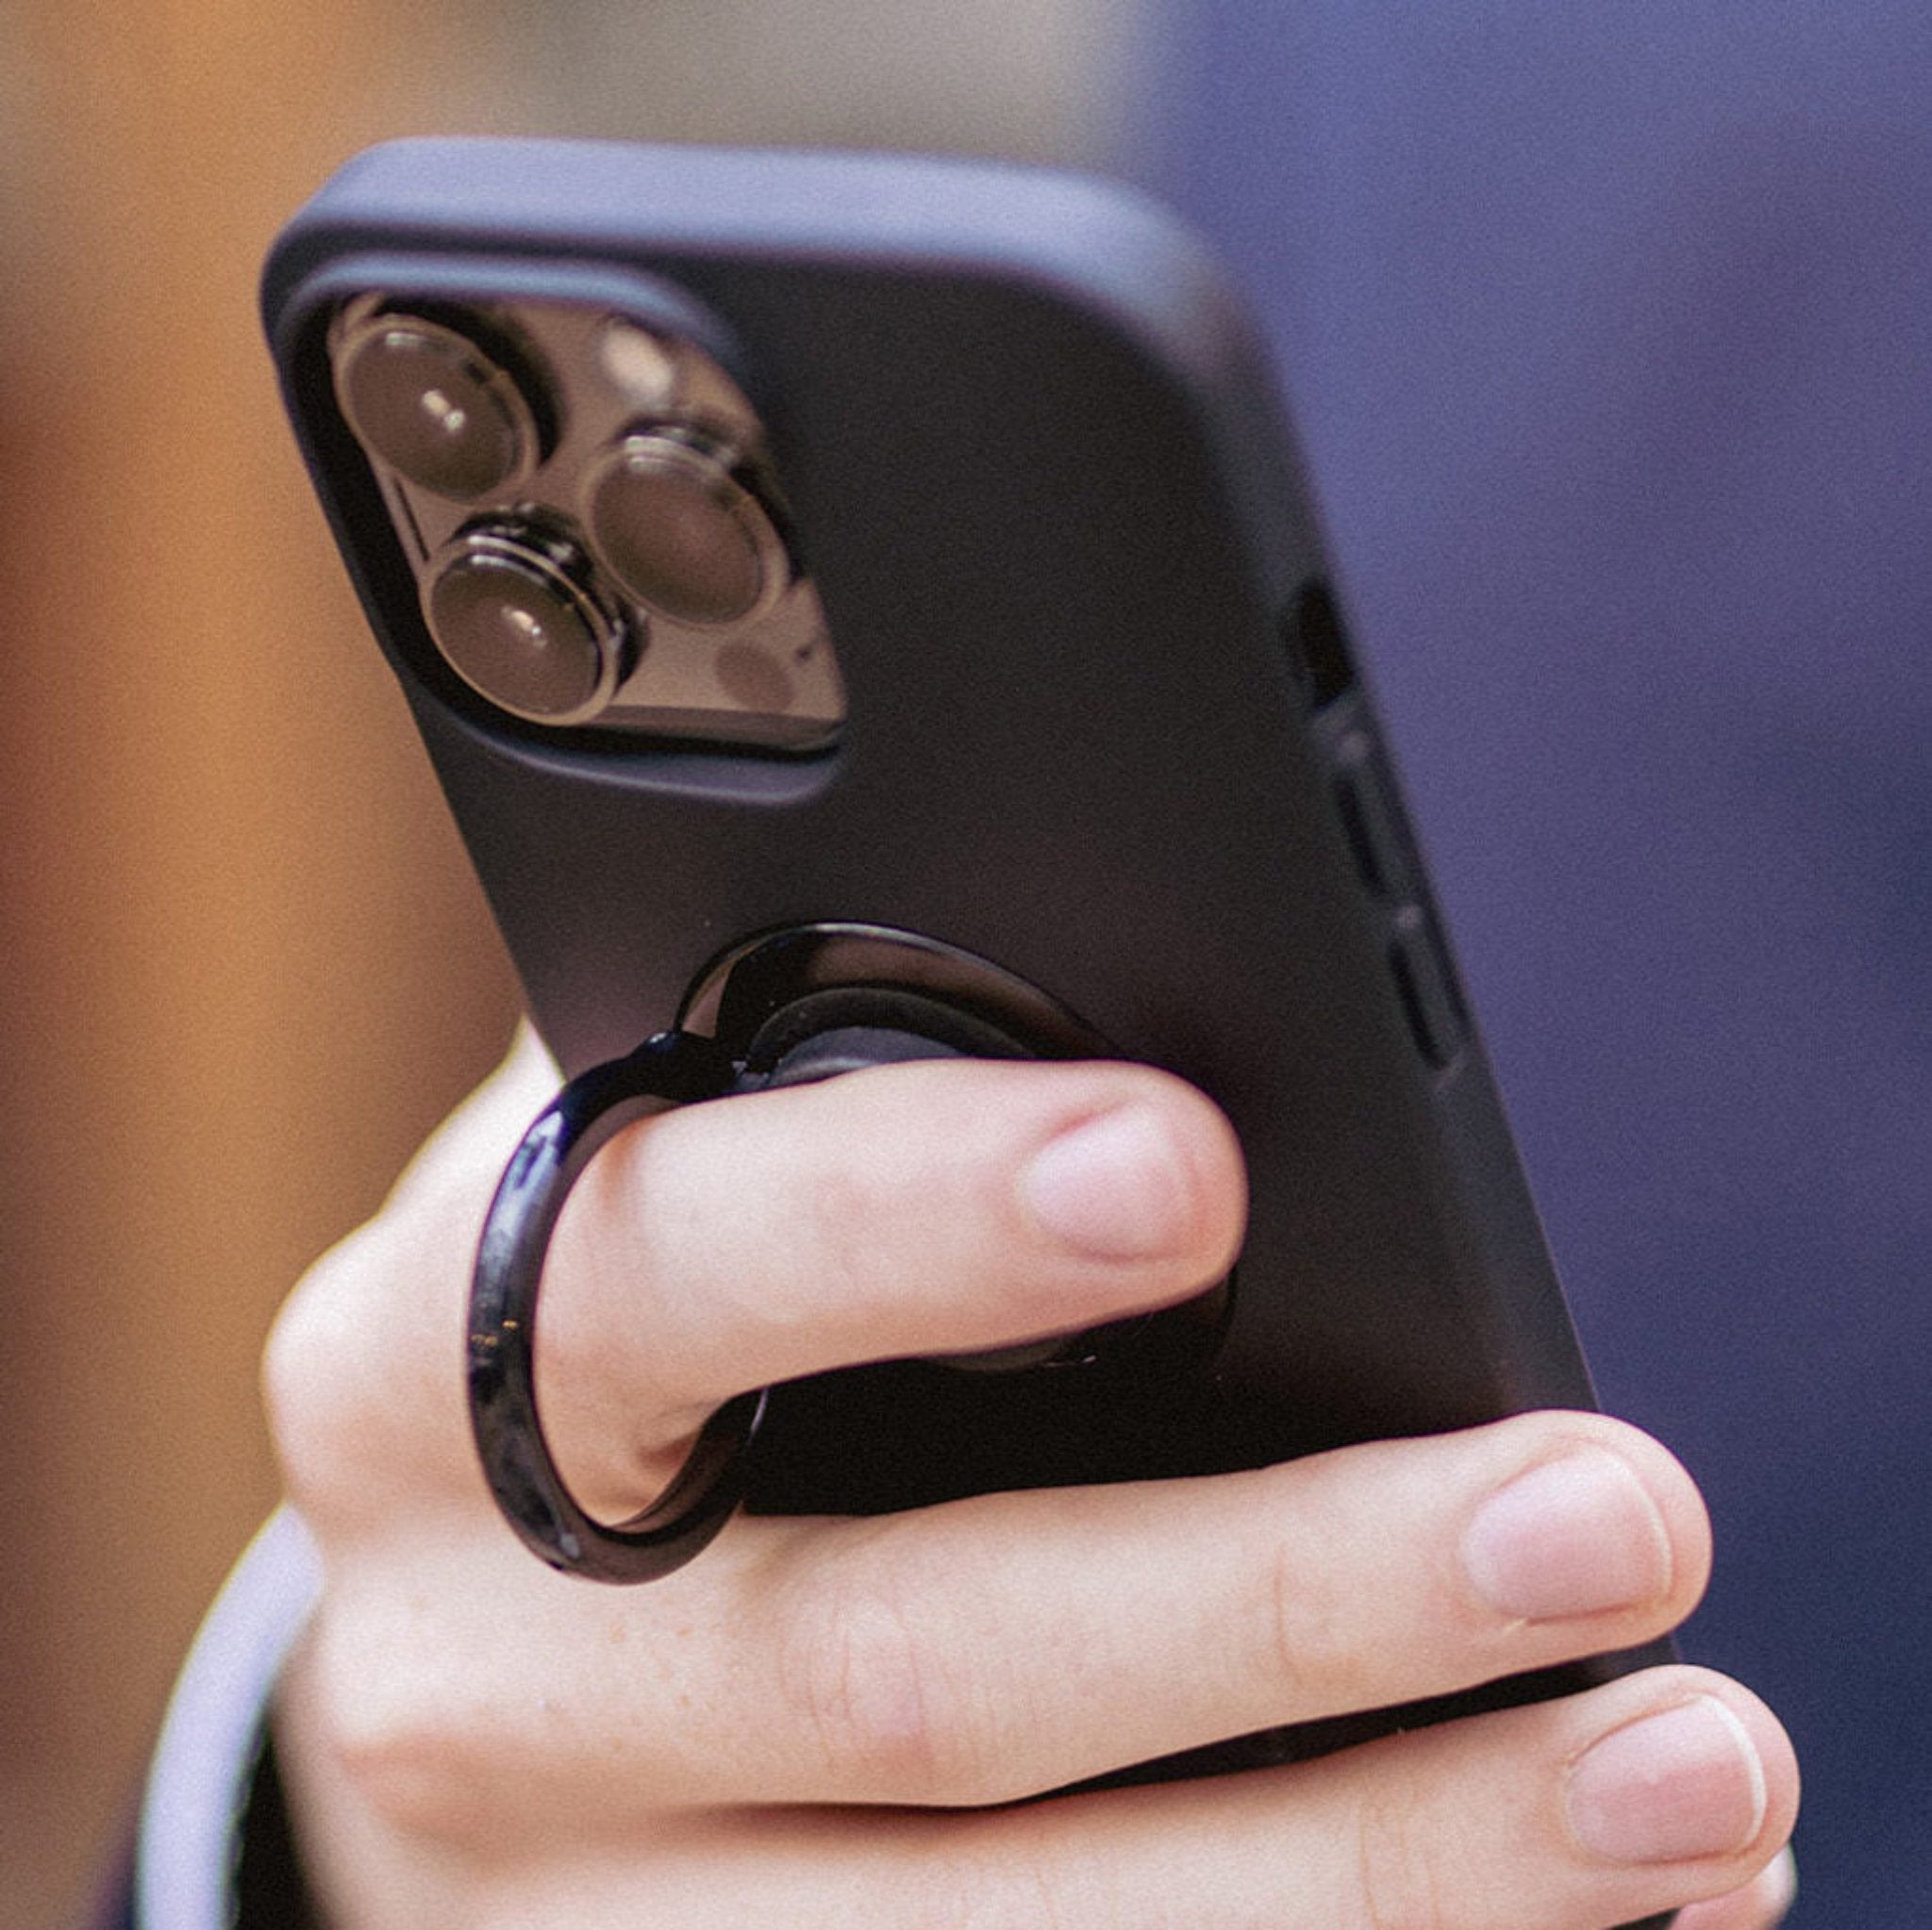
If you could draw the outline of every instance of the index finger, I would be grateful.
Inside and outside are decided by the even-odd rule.
[[[539,1391],[552,1442],[591,1496],[634,1506],[661,1464],[719,1401],[744,1389],[865,1361],[1013,1344],[1077,1329],[1189,1296],[1225,1272],[1239,1241],[1245,1190],[1232,1131],[1212,1106],[1182,1082],[1145,1067],[948,1061],[878,1067],[819,1084],[670,1112],[622,1134],[586,1173],[559,1226],[544,1289]]]
[[[715,1403],[744,1389],[862,1360],[1017,1343],[1183,1298],[1224,1273],[1240,1238],[1245,1190],[1233,1132],[1206,1099],[1172,1076],[1134,1065],[948,1062],[880,1068],[806,1087],[692,1106],[628,1128],[597,1156],[568,1205],[547,1268],[536,1354],[546,1432],[574,1489],[595,1513],[628,1514],[669,1478],[690,1433]],[[279,1323],[267,1375],[292,1493],[308,1513],[478,1493],[461,1400],[460,1347],[468,1272],[488,1195],[548,1076],[525,1049],[434,1141],[380,1218],[316,1268]]]

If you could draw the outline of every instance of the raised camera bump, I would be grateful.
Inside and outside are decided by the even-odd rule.
[[[433,557],[421,592],[425,621],[441,656],[466,683],[498,707],[530,722],[558,725],[588,722],[603,710],[635,660],[641,639],[600,593],[591,561],[575,542],[534,523],[499,519],[467,525]]]
[[[583,510],[586,526],[604,564],[630,596],[655,613],[695,627],[717,627],[745,622],[763,612],[791,581],[791,557],[774,517],[730,450],[688,424],[656,424],[631,428],[599,456],[584,475]]]
[[[541,430],[530,399],[505,359],[470,334],[439,321],[404,312],[376,312],[350,328],[335,354],[334,377],[339,405],[363,448],[408,481],[451,502],[474,502],[518,482],[533,469],[541,453]]]
[[[760,751],[818,751],[836,737],[847,709],[836,653],[816,591],[799,565],[778,485],[767,469],[760,418],[735,378],[684,325],[594,299],[475,293],[478,284],[452,277],[430,286],[367,286],[344,298],[330,318],[326,349],[337,420],[364,454],[423,624],[411,655],[420,673],[450,670],[506,719],[595,730],[602,744],[622,734]]]

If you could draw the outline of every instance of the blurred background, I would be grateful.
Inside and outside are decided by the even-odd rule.
[[[10,2],[0,9],[0,1301],[8,1341],[0,1414],[0,1930],[64,1922],[121,1814],[192,1625],[275,1490],[254,1396],[255,1358],[274,1308],[311,1256],[372,1210],[412,1146],[501,1050],[517,997],[417,750],[299,474],[255,330],[254,275],[274,229],[338,160],[386,134],[461,130],[930,147],[1083,162],[1150,180],[1204,221],[1252,291],[1280,356],[1348,600],[1607,1405],[1660,1432],[1699,1475],[1720,1525],[1718,1576],[1686,1647],[1761,1688],[1792,1725],[1807,1770],[1798,1924],[1922,1930],[1932,1892],[1932,1463],[1926,1421],[1932,1354],[1932,11],[1920,0],[423,0]]]
[[[335,164],[372,141],[402,132],[465,131],[931,147],[1083,161],[1115,155],[1131,119],[1140,10],[1122,0],[815,0],[808,8],[744,0],[341,0],[319,7],[237,0],[12,0],[0,13],[0,1300],[7,1343],[0,1460],[0,1927],[29,1930],[69,1920],[134,1789],[172,1674],[201,1609],[275,1492],[255,1392],[255,1359],[275,1306],[309,1259],[373,1209],[413,1145],[503,1048],[517,995],[388,676],[367,639],[285,431],[255,322],[254,277],[272,233]]]

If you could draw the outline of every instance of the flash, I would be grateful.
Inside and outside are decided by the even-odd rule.
[[[657,337],[637,324],[623,318],[611,318],[601,330],[596,352],[601,371],[631,406],[639,408],[668,409],[674,401],[677,385],[677,367],[673,352]]]

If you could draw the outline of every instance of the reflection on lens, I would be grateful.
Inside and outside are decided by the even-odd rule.
[[[496,526],[467,530],[452,545],[424,591],[425,616],[437,646],[457,673],[497,707],[532,721],[554,724],[584,722],[606,704],[625,670],[625,636],[622,625],[605,610],[591,590],[588,563],[570,544],[520,528]]]
[[[339,355],[335,370],[338,398],[353,430],[367,449],[411,483],[459,503],[476,500],[516,477],[533,458],[538,433],[529,407],[511,376],[464,336],[435,323],[400,315],[375,317],[353,335]]]
[[[693,625],[719,625],[743,621],[783,586],[789,570],[784,546],[767,510],[738,479],[722,455],[686,436],[657,431],[629,434],[602,458],[588,479],[586,521],[602,559],[633,598],[661,615]]]

